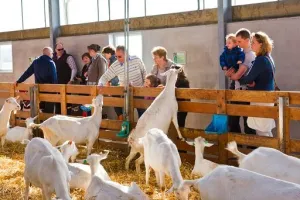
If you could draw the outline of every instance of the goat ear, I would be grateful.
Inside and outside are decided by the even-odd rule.
[[[37,114],[33,119],[34,120],[36,120],[38,116]]]
[[[69,140],[68,144],[71,145],[72,145],[72,140]]]
[[[105,153],[99,155],[101,155],[101,160],[102,160],[106,159],[109,153],[109,150],[104,150]]]
[[[16,96],[15,98],[17,101],[20,97],[21,96]]]
[[[210,143],[205,140],[205,144],[204,142],[205,147],[210,147],[214,145],[215,144]]]

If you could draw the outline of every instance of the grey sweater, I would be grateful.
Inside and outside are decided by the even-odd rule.
[[[100,78],[105,72],[107,68],[107,62],[105,58],[100,54],[98,53],[96,57],[92,59],[92,62],[88,70],[88,79],[87,84],[90,85],[97,85],[98,82]]]
[[[166,64],[165,69],[161,70],[163,69],[158,69],[160,68],[156,65],[154,65],[151,71],[151,75],[152,74],[156,76],[158,77],[156,78],[159,78],[161,82],[161,84],[166,85],[166,76],[161,76],[160,74],[165,72],[169,70],[172,65],[174,65],[174,62],[172,60],[168,59]]]

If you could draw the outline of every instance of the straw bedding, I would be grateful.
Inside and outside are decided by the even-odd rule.
[[[22,199],[25,186],[23,178],[24,164],[24,152],[25,146],[18,143],[6,143],[4,152],[0,152],[0,200],[17,200]],[[155,176],[151,171],[150,184],[149,188],[145,184],[145,173],[143,169],[139,175],[133,170],[128,171],[130,172],[125,171],[125,159],[128,152],[114,149],[108,145],[95,145],[93,152],[98,153],[105,149],[111,150],[108,157],[109,158],[101,162],[113,181],[115,181],[128,186],[133,181],[135,182],[149,195],[150,199],[158,200],[162,198],[159,188],[155,186]],[[193,166],[188,163],[183,163],[181,170],[184,179],[193,179],[190,174]],[[40,189],[31,186],[30,193],[30,200],[41,200],[42,198]],[[71,190],[72,199],[77,200],[84,200],[84,191],[79,189]],[[193,190],[190,194],[189,199],[193,200],[196,199],[200,199],[199,194]],[[167,188],[170,188],[172,184],[171,179],[167,177],[166,180]],[[80,149],[81,153],[78,158],[85,158],[85,149]],[[173,195],[168,195],[165,199],[175,199]],[[132,161],[132,168],[134,164]]]

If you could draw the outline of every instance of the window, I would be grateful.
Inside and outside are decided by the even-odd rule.
[[[140,32],[131,32],[129,35],[129,53],[130,55],[134,55],[142,59],[142,52],[143,54],[142,47],[142,36]],[[114,46],[123,45],[125,44],[125,40],[124,33],[118,33],[116,34],[111,34],[110,37],[110,44]]]
[[[92,22],[98,21],[98,12],[97,5],[98,7],[97,0],[84,0],[86,1],[79,0],[69,0],[67,1],[66,2],[67,14],[67,18],[68,24],[76,24]]]
[[[110,0],[110,14],[111,20],[122,19],[124,19],[124,0]]]
[[[146,2],[146,15],[155,15],[172,13],[190,11],[197,10],[198,6],[198,0],[149,0],[147,1]],[[209,1],[213,1],[211,0],[206,0]]]
[[[99,13],[99,21],[105,21],[109,20],[109,0],[98,0],[99,11],[98,15]]]
[[[208,9],[217,8],[218,6],[218,0],[203,0],[204,2],[204,9]]]
[[[253,4],[267,2],[279,1],[277,0],[233,0],[232,3],[232,5],[240,5]]]
[[[47,27],[51,26],[49,24],[49,0],[44,0],[45,4],[45,9],[44,7],[45,11],[46,24],[46,28]]]
[[[6,42],[4,43],[0,43],[0,72],[13,72],[12,52],[12,44],[10,42]]]
[[[29,29],[45,27],[45,9],[44,0],[23,0],[23,17],[24,29]]]
[[[129,17],[132,18],[145,16],[145,1],[143,0],[129,0]]]
[[[21,5],[21,1],[19,0],[1,0],[0,3],[0,32],[13,31],[22,29],[22,18]]]

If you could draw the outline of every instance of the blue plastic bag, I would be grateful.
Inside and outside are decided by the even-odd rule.
[[[206,127],[205,132],[205,133],[210,134],[220,134],[227,133],[228,131],[228,116],[226,115],[215,115],[217,114],[213,115],[212,122]]]

